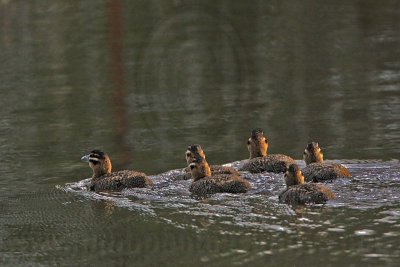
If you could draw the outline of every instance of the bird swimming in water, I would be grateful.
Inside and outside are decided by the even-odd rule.
[[[246,180],[241,177],[237,174],[226,174],[220,173],[216,174],[212,174],[211,170],[205,158],[195,156],[189,166],[193,180],[192,184],[190,186],[189,191],[193,193],[198,195],[202,195],[227,192],[225,193],[245,193],[251,188],[251,184]]]
[[[284,177],[287,188],[279,195],[279,201],[283,203],[294,205],[298,204],[302,204],[313,203],[320,204],[324,203],[329,200],[334,199],[334,195],[332,191],[327,187],[322,184],[318,183],[304,183],[304,177],[300,169],[296,164],[291,164],[288,168],[287,172],[286,172]]]
[[[153,185],[152,180],[147,177],[144,173],[128,170],[119,171],[115,172],[111,172],[112,168],[111,161],[107,154],[99,150],[93,150],[89,154],[82,157],[81,160],[89,163],[90,168],[94,171],[89,186],[89,190],[96,191],[119,191],[127,188],[144,187],[148,186]]]
[[[340,164],[330,163],[325,163],[323,160],[323,154],[317,142],[310,142],[307,146],[303,154],[303,159],[306,163],[306,167],[302,171],[306,181],[318,182],[340,178],[350,178],[351,174],[347,168]]]
[[[267,155],[268,141],[264,135],[263,129],[253,129],[250,137],[247,142],[247,147],[250,154],[250,159],[238,170],[243,171],[248,171],[252,173],[268,172],[281,173],[286,172],[287,168],[290,164],[294,164],[295,162],[291,157],[281,154],[273,154]]]
[[[206,159],[205,154],[200,145],[196,144],[195,144],[188,146],[186,153],[185,152],[186,159],[188,166],[190,165],[193,161],[195,157],[200,157]],[[241,175],[238,171],[231,167],[224,166],[218,165],[211,165],[210,167],[212,175],[217,174],[232,174]],[[192,178],[191,173],[191,171],[189,167],[185,168],[185,174],[183,175],[183,179],[187,180]]]

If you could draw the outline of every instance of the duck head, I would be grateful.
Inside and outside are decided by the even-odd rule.
[[[81,160],[85,162],[88,162],[90,167],[93,171],[93,175],[92,178],[96,178],[101,177],[101,176],[110,174],[112,169],[111,161],[108,155],[105,153],[99,150],[93,150],[89,154],[82,157]]]
[[[268,141],[264,135],[264,133],[262,129],[253,129],[250,137],[247,142],[247,147],[250,154],[250,159],[258,157],[263,157],[267,155],[268,143]]]
[[[194,158],[197,157],[201,157],[205,159],[205,155],[203,150],[202,150],[201,146],[197,144],[193,144],[193,145],[188,146],[187,150],[185,154],[186,156],[186,160],[188,165],[193,162]]]
[[[284,176],[287,187],[294,185],[303,184],[304,182],[304,177],[299,167],[295,164],[291,164],[288,168]]]
[[[204,157],[195,156],[189,166],[193,180],[196,181],[205,177],[207,177],[211,176],[211,170],[207,162]]]
[[[311,163],[318,162],[323,162],[323,154],[317,142],[313,142],[309,143],[303,153],[303,159],[307,165]]]

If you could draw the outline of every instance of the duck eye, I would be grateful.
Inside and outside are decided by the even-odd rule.
[[[190,165],[190,168],[193,169],[195,168],[195,165]]]
[[[250,145],[250,141],[248,139],[247,144],[248,145]]]
[[[191,152],[187,151],[186,154],[186,155],[188,158],[191,154]]]

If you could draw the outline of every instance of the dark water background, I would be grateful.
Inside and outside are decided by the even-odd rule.
[[[185,266],[280,265],[284,266],[313,265],[338,266],[397,266],[400,261],[400,172],[399,163],[400,135],[400,2],[396,0],[372,1],[30,1],[0,0],[0,266],[90,265]],[[255,190],[244,196],[219,195],[200,201],[187,193],[188,181],[172,182],[168,175],[156,176],[157,189],[137,190],[109,195],[99,195],[72,189],[64,184],[80,181],[90,175],[90,169],[78,159],[93,148],[104,149],[112,157],[114,169],[134,169],[154,174],[185,166],[184,152],[188,144],[201,143],[211,163],[228,163],[248,157],[245,142],[253,127],[263,127],[269,139],[271,153],[285,153],[299,160],[308,141],[315,140],[324,148],[326,158],[337,159],[348,166],[356,178],[350,181],[340,181],[330,184],[338,199],[324,206],[295,209],[277,203],[277,193],[284,188],[282,176],[252,176]]]

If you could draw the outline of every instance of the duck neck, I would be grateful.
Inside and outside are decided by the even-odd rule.
[[[285,178],[286,186],[288,187],[301,184],[304,184],[304,176],[300,173],[296,173],[296,175],[289,174],[285,174]]]
[[[315,152],[317,153],[312,153],[307,157],[305,161],[306,165],[313,163],[322,163],[323,161],[323,154],[320,152]]]
[[[199,167],[197,171],[193,172],[192,171],[193,180],[195,181],[199,180],[203,178],[210,177],[211,175],[211,170],[207,162],[205,160]]]
[[[257,140],[257,141],[253,143],[249,149],[250,155],[250,159],[260,157],[265,157],[267,154],[268,145],[262,140]]]
[[[207,177],[211,176],[211,170],[208,163],[206,161],[203,167],[204,172],[204,176]]]
[[[95,179],[102,177],[102,176],[110,174],[112,172],[105,171],[105,170],[101,168],[96,168],[98,169],[93,169],[93,173],[92,178]]]
[[[95,179],[99,178],[105,175],[109,175],[111,172],[112,167],[111,164],[110,160],[105,160],[100,166],[96,166],[96,165],[92,167],[93,171],[93,173],[92,178]]]
[[[95,168],[97,169],[93,169],[93,172],[92,179],[95,179],[99,178],[104,175],[101,169],[102,168]]]
[[[258,151],[251,151],[250,154],[250,159],[260,157],[265,157],[267,154],[265,150],[265,153],[260,150]]]

